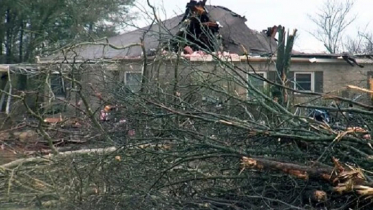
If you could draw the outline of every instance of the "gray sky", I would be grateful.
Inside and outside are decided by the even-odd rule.
[[[315,14],[322,5],[324,0],[239,0],[208,0],[208,4],[224,6],[241,15],[246,16],[247,20],[246,24],[247,24],[249,28],[260,31],[274,25],[282,25],[289,29],[298,29],[299,37],[295,44],[295,49],[306,52],[320,52],[325,51],[321,42],[317,41],[308,31],[315,31],[315,26],[312,21],[311,22],[306,14]],[[372,26],[373,12],[371,12],[371,8],[373,8],[373,0],[355,0],[355,5],[351,15],[357,14],[357,18],[355,22],[347,28],[345,36],[356,37],[358,29],[365,29],[367,25]],[[160,8],[159,14],[165,13],[168,18],[184,12],[186,3],[190,0],[150,0],[159,10]],[[146,5],[146,0],[138,0],[137,6],[144,8]],[[148,24],[143,18],[137,21],[139,25],[144,26]]]

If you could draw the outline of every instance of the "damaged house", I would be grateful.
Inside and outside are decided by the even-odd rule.
[[[277,49],[276,32],[269,29],[261,32],[250,29],[246,24],[246,18],[224,7],[205,5],[206,1],[191,1],[187,4],[185,13],[161,22],[156,22],[152,25],[109,38],[104,41],[76,46],[64,55],[58,54],[40,59],[39,64],[26,66],[19,65],[2,65],[2,88],[6,91],[10,90],[7,77],[4,76],[9,72],[30,71],[40,71],[51,67],[59,69],[62,63],[75,63],[86,67],[84,73],[79,78],[82,84],[86,84],[93,93],[105,88],[98,84],[109,83],[123,84],[133,92],[140,91],[142,79],[145,76],[149,83],[161,83],[164,90],[172,91],[170,81],[176,77],[186,84],[192,84],[198,80],[195,76],[202,72],[222,72],[220,76],[228,75],[225,67],[216,61],[215,57],[219,57],[233,63],[246,71],[240,73],[245,77],[257,88],[264,90],[267,86],[266,82],[248,76],[247,74],[255,73],[248,67],[247,62],[251,64],[259,75],[269,80],[274,81],[277,75],[275,62]],[[293,53],[291,61],[291,66],[288,78],[295,89],[313,92],[326,93],[351,94],[343,91],[347,84],[370,88],[369,81],[373,71],[373,65],[369,59],[357,58],[357,63],[365,68],[352,66],[340,56],[330,55]],[[77,103],[78,99],[69,92],[69,82],[58,76],[58,70],[52,74],[51,86],[55,96],[62,100],[71,100]],[[221,84],[240,97],[251,97],[246,86],[234,84]],[[102,107],[105,103],[96,97],[92,97],[90,103]],[[6,110],[6,97],[3,93],[4,99],[1,104],[2,112]],[[201,93],[203,100],[212,96],[208,93]],[[27,76],[28,84],[32,83],[33,77]],[[178,53],[183,61],[177,64]],[[179,65],[179,69],[175,76],[175,65]],[[297,94],[294,98],[302,99],[302,94]],[[143,69],[147,69],[146,76]],[[16,77],[12,82],[17,82]],[[186,86],[184,91],[189,91]],[[179,92],[183,92],[181,87]],[[13,88],[18,85],[14,84]]]
[[[181,64],[180,78],[184,74],[189,74],[187,69],[193,61],[197,63],[191,65],[200,68],[202,62],[210,68],[213,58],[202,51],[222,52],[234,61],[240,61],[240,56],[247,50],[250,56],[267,56],[272,54],[276,49],[276,41],[264,32],[258,32],[247,27],[246,22],[246,18],[235,13],[227,8],[219,6],[206,6],[204,2],[199,2],[191,1],[187,6],[185,13],[167,20],[142,28],[116,36],[108,38],[107,42],[93,43],[95,44],[75,46],[67,55],[59,54],[40,59],[38,65],[31,65],[27,66],[28,71],[39,71],[54,66],[58,66],[62,63],[70,62],[89,64],[91,68],[96,68],[118,72],[118,82],[123,82],[134,91],[138,90],[142,75],[144,51],[148,60],[148,69],[151,69],[152,75],[147,75],[149,81],[153,81],[156,73],[153,68],[160,64],[155,62],[158,58],[162,57],[162,64],[159,68],[158,76],[173,77],[170,71],[173,67],[177,52],[181,49],[181,56],[187,61]],[[103,76],[104,71],[91,71],[89,77],[87,71],[82,79],[87,79],[87,83],[90,81],[98,81],[109,75]],[[18,69],[22,69],[23,65],[8,65],[10,72],[18,72]],[[64,96],[69,97],[69,93],[61,94],[67,91],[59,91],[58,95],[60,98]],[[144,37],[143,42],[144,49],[138,44],[141,37]],[[65,84],[57,79],[53,86]],[[180,40],[177,39],[184,39],[184,46],[179,46]],[[118,49],[118,48],[130,45],[134,45],[124,49]],[[107,45],[109,45],[119,47],[116,49]],[[193,33],[183,33],[190,30]],[[8,73],[4,69],[3,74]],[[5,78],[3,83],[8,82]],[[8,68],[5,65],[3,69]]]

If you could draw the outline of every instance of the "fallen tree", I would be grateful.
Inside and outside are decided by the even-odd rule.
[[[243,157],[242,160],[243,169],[248,168],[254,168],[260,170],[279,171],[286,174],[293,176],[299,179],[310,180],[308,179],[322,180],[326,181],[335,186],[333,190],[342,194],[347,193],[354,192],[362,196],[365,196],[369,198],[373,197],[373,182],[367,180],[362,170],[351,166],[347,166],[343,167],[336,158],[332,158],[335,165],[334,168],[326,166],[322,166],[314,167],[314,165],[308,166],[304,166],[295,164],[278,162],[276,161],[263,159]]]
[[[209,49],[196,53],[202,61],[207,55],[214,60],[210,63],[200,62],[196,65],[180,49],[176,52],[164,52],[161,45],[153,60],[147,57],[145,42],[141,42],[143,51],[142,63],[144,72],[139,91],[133,91],[127,86],[115,80],[119,76],[107,74],[105,61],[92,64],[88,62],[78,63],[64,61],[47,67],[44,73],[48,75],[57,68],[69,72],[62,77],[74,84],[70,89],[76,98],[76,104],[66,100],[62,103],[75,111],[74,117],[65,116],[49,117],[43,109],[30,110],[33,122],[29,127],[36,130],[43,143],[53,144],[49,155],[34,156],[15,160],[0,166],[0,189],[4,195],[0,199],[0,204],[13,203],[29,206],[68,209],[293,209],[371,209],[373,200],[371,170],[373,159],[371,128],[373,122],[371,105],[355,102],[337,95],[303,92],[290,88],[285,74],[289,64],[278,71],[284,71],[280,81],[268,80],[255,73],[256,69],[248,62],[238,64],[232,61],[233,55],[224,56]],[[331,122],[319,121],[307,115],[294,114],[295,108],[324,109],[338,113]],[[261,90],[248,81],[247,76],[268,82],[269,88],[274,87],[280,90],[282,101],[278,103],[271,91]],[[293,92],[309,95],[314,105],[298,105],[290,103]],[[55,138],[71,143],[78,138],[80,143],[76,151],[62,151]],[[355,108],[345,108],[341,102],[336,108],[323,105],[331,101],[354,103]],[[78,78],[82,75],[86,77],[101,75],[98,80],[88,85]],[[184,40],[177,36],[179,46],[188,46],[192,40]],[[239,87],[249,93],[250,97],[242,97],[236,92]],[[28,92],[24,91],[15,97],[24,102]],[[350,126],[350,118],[345,116],[353,113],[356,126]],[[201,4],[194,12],[206,13]],[[71,48],[66,48],[62,53],[77,53]],[[98,107],[93,106],[95,99],[100,103]],[[173,66],[171,70],[163,65]],[[180,71],[186,67],[187,73]],[[363,88],[353,88],[366,92]],[[83,150],[81,146],[92,148]],[[159,23],[158,27],[166,27]],[[154,22],[160,21],[155,17]]]

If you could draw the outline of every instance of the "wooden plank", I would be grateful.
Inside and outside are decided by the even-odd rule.
[[[368,93],[373,94],[373,90],[370,90],[356,86],[352,85],[348,85],[347,87],[351,89],[352,89]]]

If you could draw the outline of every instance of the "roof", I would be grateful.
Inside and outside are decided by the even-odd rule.
[[[268,54],[276,51],[276,41],[272,38],[268,37],[265,33],[252,30],[247,26],[245,17],[239,15],[224,7],[218,6],[206,6],[206,7],[212,20],[218,21],[223,26],[220,30],[223,40],[224,51],[227,51],[231,53],[243,54],[242,44],[251,54],[257,55]],[[182,14],[164,21],[160,24],[154,24],[149,30],[149,26],[109,38],[108,43],[120,47],[135,43],[139,43],[142,36],[145,31],[148,31],[145,37],[144,42],[146,50],[155,49],[158,47],[159,43],[168,40],[179,31],[179,23],[184,14]],[[140,46],[134,46],[127,49],[118,50],[102,45],[85,45],[75,48],[74,50],[77,55],[76,59],[88,60],[105,59],[118,59],[133,58],[141,56],[142,51]],[[62,55],[54,55],[41,60],[47,60],[62,59]]]

